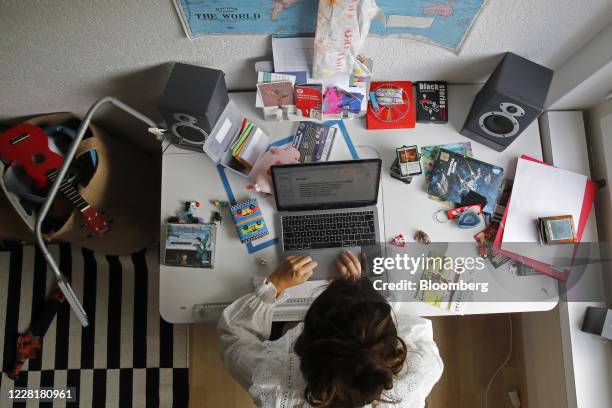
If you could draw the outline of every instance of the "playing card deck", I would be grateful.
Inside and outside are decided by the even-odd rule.
[[[416,121],[419,123],[447,123],[448,119],[448,95],[446,82],[442,81],[421,81],[416,83]]]

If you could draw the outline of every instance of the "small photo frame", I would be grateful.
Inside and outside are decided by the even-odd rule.
[[[537,227],[541,245],[547,245],[569,244],[577,242],[576,234],[572,215],[560,215],[562,216],[542,217],[537,219]]]
[[[411,146],[403,146],[396,149],[396,154],[401,176],[405,177],[410,176],[418,175],[422,173],[422,170],[420,160],[421,156],[418,150],[418,145],[413,145]]]

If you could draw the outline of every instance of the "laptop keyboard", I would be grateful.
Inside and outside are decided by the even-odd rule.
[[[375,226],[375,220],[373,211],[356,211],[350,212],[315,214],[294,216],[283,216],[281,219],[283,231],[283,247],[285,251],[343,247],[376,245]]]

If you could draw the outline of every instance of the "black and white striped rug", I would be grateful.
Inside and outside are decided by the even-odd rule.
[[[95,407],[188,407],[188,326],[167,324],[159,315],[159,273],[158,252],[155,247],[126,257],[102,256],[85,249],[63,245],[50,247],[63,273],[69,277],[73,288],[88,314],[90,326],[83,329],[65,302],[44,338],[42,352],[26,364],[20,377],[14,382],[3,373],[0,382],[1,407],[11,406],[6,397],[6,391],[15,387],[34,389],[49,387],[60,389],[76,387],[78,402],[70,403],[57,401],[53,404],[40,402],[40,406]],[[54,280],[39,250],[32,246],[16,246],[0,253],[0,350],[2,354],[2,373],[10,371],[14,363],[17,335],[28,328],[32,318],[39,313]],[[39,406],[37,402],[29,401],[27,407]],[[26,406],[21,402],[12,406]]]

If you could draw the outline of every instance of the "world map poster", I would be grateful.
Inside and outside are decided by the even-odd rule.
[[[290,36],[315,33],[319,0],[173,0],[186,33],[190,39],[209,34],[272,34]],[[475,21],[488,0],[378,0],[377,4],[384,13],[384,19],[372,21],[370,36],[393,36],[406,37],[438,45],[454,52],[458,53]]]

